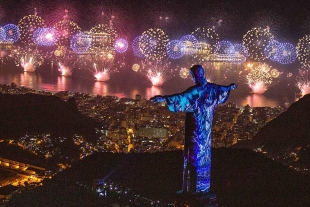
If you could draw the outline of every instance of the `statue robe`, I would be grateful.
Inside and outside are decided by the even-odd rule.
[[[230,91],[228,86],[223,86],[211,83],[204,83],[206,84],[192,86],[185,91],[181,93],[166,96],[166,100],[168,107],[171,112],[186,112],[185,129],[184,161],[183,174],[183,184],[182,191],[185,193],[202,193],[210,191],[211,158],[212,136],[212,125],[214,110],[217,105],[223,103],[228,99]]]

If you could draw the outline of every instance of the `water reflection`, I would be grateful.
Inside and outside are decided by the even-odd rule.
[[[160,87],[154,86],[146,86],[135,81],[119,81],[123,79],[118,79],[115,81],[97,82],[92,79],[68,77],[53,75],[51,73],[43,74],[35,72],[31,73],[27,72],[23,72],[13,73],[0,71],[0,84],[10,84],[13,82],[19,86],[23,86],[39,90],[60,91],[68,91],[102,95],[103,96],[117,96],[120,98],[135,98],[138,93],[143,98],[148,99],[156,95],[164,95],[178,93],[187,88],[189,84],[176,79],[168,82],[164,85]],[[261,94],[251,94],[240,85],[239,89],[232,92],[228,100],[229,101],[237,104],[237,106],[242,106],[249,105],[252,107],[261,107],[265,106],[276,107],[281,106],[288,108],[291,104],[297,100],[293,93],[291,98],[289,91],[274,91],[277,93]]]
[[[98,82],[98,81],[94,83],[94,88],[93,92],[94,94],[98,94],[102,96],[106,96],[108,93],[108,87],[107,83],[103,82]]]
[[[263,106],[277,107],[280,105],[279,102],[274,99],[270,98],[267,97],[261,94],[251,94],[240,100],[242,106],[248,105],[252,107],[265,107]],[[284,105],[282,104],[283,107],[286,107],[291,104],[290,103],[288,99],[287,97],[286,100],[282,103],[284,103]]]
[[[34,73],[24,72],[20,74],[20,85],[25,86],[32,88],[35,87],[36,78],[36,74]],[[15,78],[14,78],[15,80],[17,79]]]
[[[146,89],[146,93],[145,98],[148,99],[149,99],[154,96],[157,95],[164,94],[162,93],[162,89],[161,87],[153,86],[151,87],[150,87]]]

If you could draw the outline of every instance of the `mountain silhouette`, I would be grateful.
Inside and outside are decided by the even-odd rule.
[[[264,126],[260,130],[253,138],[253,143],[258,144],[265,145],[284,146],[297,145],[301,145],[305,143],[310,143],[310,108],[310,94],[303,97],[294,103],[284,112]]]
[[[79,134],[91,139],[95,137],[95,128],[100,126],[94,119],[81,114],[78,110],[75,104],[74,98],[72,98],[67,102],[66,102],[55,96],[48,96],[28,93],[30,94],[15,95],[7,94],[0,94],[0,136],[3,138],[17,138],[26,134],[38,134],[49,133],[55,136],[61,136],[66,137],[71,136],[74,134]]]
[[[77,184],[74,188],[72,183],[79,183],[79,185],[93,186],[95,179],[104,179],[130,188],[138,195],[155,200],[165,201],[169,203],[173,203],[176,191],[180,190],[182,185],[183,151],[170,151],[168,152],[144,153],[133,153],[129,154],[117,153],[95,153],[76,163],[54,177],[41,187],[34,189],[29,193],[23,194],[13,197],[7,206],[15,206],[19,205],[28,206],[62,206],[66,205],[74,206],[78,206],[82,205],[80,200],[77,196],[81,190]],[[215,148],[212,152],[211,191],[216,193],[219,206],[239,207],[242,206],[273,206],[310,206],[310,180],[308,176],[299,173],[261,154],[248,149],[220,148]],[[94,199],[90,192],[88,197],[83,192],[83,205],[89,200],[89,206],[101,203],[101,206],[116,206],[114,205],[102,204],[103,200]]]

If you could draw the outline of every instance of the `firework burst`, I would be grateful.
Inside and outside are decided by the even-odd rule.
[[[266,10],[264,11],[256,12],[253,16],[253,18],[251,22],[251,25],[257,28],[264,28],[276,37],[279,38],[277,37],[283,36],[283,35],[288,33],[287,28],[289,28],[289,23],[281,16],[271,11]]]
[[[184,79],[186,79],[190,74],[190,73],[189,69],[185,68],[181,68],[179,72],[180,77]]]
[[[53,0],[51,3],[49,10],[50,11],[52,11],[49,15],[49,18],[47,18],[46,17],[47,22],[45,22],[49,25],[54,25],[62,21],[63,20],[69,20],[75,22],[79,19],[78,18],[80,6],[76,1],[66,0]],[[50,18],[50,17],[54,17],[52,18]]]
[[[192,55],[196,53],[198,49],[198,41],[194,35],[184,35],[180,40],[182,44],[182,51],[184,54],[185,55]]]
[[[141,71],[149,80],[152,84],[154,86],[160,86],[165,82],[174,76],[173,72],[175,71],[171,68],[171,62],[168,61],[168,59],[155,60],[151,60],[147,59],[141,62],[142,68],[141,66]]]
[[[29,15],[24,17],[18,22],[18,26],[20,30],[20,38],[21,42],[27,45],[27,46],[31,45],[35,45],[35,43],[33,41],[33,34],[37,29],[45,26],[44,20],[40,17],[36,15]]]
[[[278,51],[277,58],[277,62],[281,63],[282,64],[289,64],[295,62],[296,58],[297,60],[297,55],[296,48],[290,43],[284,42],[286,43],[281,43],[280,46],[277,51]]]
[[[303,96],[307,94],[310,94],[310,78],[309,69],[301,68],[303,69],[299,69],[299,72],[297,78],[296,76],[296,81],[297,81],[296,85],[300,91],[301,95]]]
[[[310,35],[305,35],[298,41],[296,49],[297,51],[298,56],[297,57],[301,64],[305,67],[310,67]]]
[[[166,51],[169,57],[173,59],[178,59],[182,57],[183,57],[184,53],[183,47],[181,46],[183,46],[182,41],[178,40],[171,40],[171,42],[170,40],[166,46]]]
[[[34,43],[40,46],[51,46],[55,45],[59,38],[58,32],[53,28],[38,28],[33,34],[33,39]]]
[[[6,24],[3,28],[5,32],[5,40],[9,42],[13,42],[14,43],[18,41],[20,37],[20,31],[17,25],[13,24]]]
[[[81,30],[81,28],[74,22],[67,19],[64,19],[54,25],[54,27],[57,31],[59,35],[59,40],[57,44],[60,46],[64,46],[69,47],[70,45],[70,40],[75,34],[80,32]]]
[[[111,75],[112,74],[118,72],[118,70],[115,63],[114,62],[114,58],[111,58],[111,56],[96,56],[92,58],[92,65],[94,72],[94,77],[95,77],[97,81],[103,82],[109,80]]]
[[[90,36],[92,40],[91,43],[90,50],[96,53],[105,52],[103,51],[111,50],[113,47],[114,49],[114,44],[118,35],[115,29],[109,25],[107,24],[99,24],[91,28],[89,35]]]
[[[139,47],[146,58],[153,60],[160,60],[167,56],[166,49],[166,45],[168,44],[169,40],[167,35],[162,29],[156,28],[152,28],[142,33],[142,38],[139,38]]]
[[[58,71],[59,71],[61,76],[71,76],[76,64],[77,60],[77,56],[75,55],[70,54],[66,54],[66,55],[58,59]]]
[[[73,51],[73,52],[78,53],[85,53],[89,49],[91,42],[91,38],[87,35],[81,32],[79,32],[72,36],[72,38],[70,40],[70,46]]]
[[[194,32],[192,32],[192,34],[197,40],[196,49],[197,49],[195,54],[193,54],[193,58],[198,62],[202,62],[206,60],[207,60],[209,55],[213,54],[214,51],[216,46],[219,41],[219,39],[218,35],[215,31],[214,29],[210,28],[198,27],[200,28],[196,28]]]
[[[271,70],[271,66],[268,65],[264,63],[255,62],[257,63],[249,64],[248,65],[248,69],[249,67],[250,71],[246,76],[248,86],[252,89],[252,93],[259,94],[261,94],[265,93],[272,84],[274,79],[270,73],[272,71],[274,72],[275,71]]]
[[[102,0],[96,0],[92,5],[91,3],[90,9],[92,13],[90,21],[94,23],[95,24],[105,24],[110,26],[111,27],[116,28],[118,34],[122,34],[122,35],[126,34],[131,33],[132,28],[130,28],[129,19],[130,15],[129,15],[127,10],[122,8],[120,5],[116,5],[114,0],[100,1]]]
[[[128,42],[127,40],[122,38],[118,38],[115,42],[114,46],[115,50],[119,53],[124,53],[128,48]]]
[[[273,36],[267,29],[259,28],[253,28],[247,32],[243,37],[243,45],[245,45],[249,50],[249,57],[255,60],[256,61],[261,61],[265,59],[266,57],[264,53],[265,48],[269,43],[271,41],[275,38]]]
[[[37,49],[28,48],[24,49],[19,48],[18,50],[13,56],[19,63],[25,72],[33,72],[42,64],[44,60],[42,55],[40,51]]]

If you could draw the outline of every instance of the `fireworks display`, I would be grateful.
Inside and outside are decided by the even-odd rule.
[[[108,55],[104,56],[96,56],[92,58],[92,65],[94,72],[94,77],[95,77],[97,81],[106,81],[110,79],[111,74],[118,72],[116,65],[113,60],[114,60],[114,55]]]
[[[269,43],[271,41],[274,39],[273,35],[268,31],[270,30],[259,28],[253,28],[247,32],[243,37],[243,45],[244,45],[248,48],[249,52],[249,57],[256,61],[261,61],[265,59],[266,57],[264,52],[265,48]]]
[[[271,40],[273,41],[270,41],[266,47],[265,46],[264,53],[266,57],[267,58],[273,61],[277,61],[278,48],[280,44],[281,43],[276,40]]]
[[[99,24],[93,27],[92,27],[89,34],[92,40],[91,49],[92,50],[96,51],[109,50],[114,47],[114,44],[118,35],[111,25],[105,24]]]
[[[120,38],[116,40],[114,46],[115,50],[119,53],[123,53],[127,51],[128,47],[128,41],[122,38]]]
[[[249,56],[248,48],[245,46],[241,44],[240,44],[237,43],[233,45],[234,49],[235,56],[236,55],[240,55],[245,57],[245,58]]]
[[[298,59],[301,64],[305,67],[310,67],[310,35],[305,35],[298,41],[296,49],[297,49]]]
[[[196,62],[203,62],[207,60],[209,60],[209,56],[213,54],[216,46],[219,41],[219,39],[218,35],[215,31],[214,29],[210,28],[207,29],[203,27],[198,27],[193,33],[192,31],[192,35],[197,39],[197,42],[195,46],[196,51],[192,56],[192,57],[195,61]]]
[[[72,74],[73,69],[73,65],[68,65],[62,64],[60,61],[58,65],[59,65],[58,71],[59,70],[61,75],[64,76],[71,76]]]
[[[230,41],[224,40],[218,42],[215,48],[215,51],[213,51],[217,54],[221,54],[230,55],[235,53],[234,48],[234,46]]]
[[[169,61],[166,59],[156,60],[152,60],[146,59],[141,62],[142,68],[141,72],[147,77],[153,86],[160,86],[165,82],[174,76],[173,72],[175,71],[171,68],[171,62],[167,62]]]
[[[72,36],[81,31],[81,28],[75,23],[74,22],[67,19],[64,19],[54,25],[54,27],[57,31],[59,36],[59,40],[57,43],[58,45],[63,46],[69,46],[70,44],[70,40]]]
[[[182,57],[183,57],[184,53],[182,41],[178,40],[171,40],[171,42],[170,40],[166,46],[166,51],[168,56],[173,59],[178,59]]]
[[[181,78],[186,79],[190,74],[190,72],[188,68],[181,68],[179,72],[179,74]]]
[[[253,25],[256,27],[258,27],[267,29],[270,33],[277,37],[286,33],[289,27],[289,24],[287,20],[286,19],[275,12],[269,11],[270,10],[266,10],[262,11],[259,11],[254,13],[253,18]]]
[[[20,30],[20,38],[21,42],[27,45],[30,45],[34,44],[33,39],[33,34],[37,29],[45,26],[44,20],[40,17],[36,15],[29,15],[24,17],[18,22],[18,26]]]
[[[40,51],[36,49],[26,48],[28,49],[20,49],[15,55],[14,53],[14,58],[18,61],[20,65],[26,73],[27,72],[33,72],[41,65],[42,65],[44,60],[42,55]]]
[[[194,35],[184,35],[180,40],[182,43],[182,49],[184,54],[187,55],[192,55],[196,53],[198,49],[198,41]]]
[[[289,64],[295,62],[297,58],[297,54],[296,49],[291,43],[281,43],[277,50],[277,56],[276,54],[277,60],[276,58],[277,62],[278,62],[282,64]]]
[[[6,40],[6,32],[4,28],[2,27],[0,27],[0,42],[2,42]]]
[[[91,22],[95,23],[93,25],[100,24],[104,23],[102,24],[108,25],[116,29],[118,34],[129,34],[127,33],[131,31],[130,27],[132,27],[128,23],[130,16],[127,12],[127,10],[120,7],[115,4],[115,1],[107,1],[95,0],[93,4],[89,7],[91,7],[92,15]]]
[[[38,45],[41,46],[51,46],[55,45],[59,38],[58,32],[53,28],[39,28],[35,30],[33,34],[33,42]]]
[[[140,39],[145,37],[141,36],[137,36],[139,37],[134,38],[132,42],[132,48],[135,56],[142,58],[146,58],[145,57],[142,50],[140,46]]]
[[[301,68],[303,69],[299,69],[299,72],[296,78],[297,83],[296,84],[296,85],[300,91],[301,95],[303,96],[307,94],[310,94],[310,79],[309,69],[305,68]]]
[[[168,44],[169,40],[167,35],[162,29],[156,28],[152,28],[145,31],[144,31],[139,39],[139,47],[141,50],[143,55],[147,58],[153,60],[160,60],[164,58],[167,55],[166,50],[166,45]]]
[[[136,72],[139,71],[140,67],[140,65],[138,64],[133,64],[132,69],[132,70]]]
[[[208,18],[199,18],[191,24],[188,18],[180,23],[177,14],[185,18],[186,5],[182,5],[183,10],[169,12],[179,4],[162,0],[148,4],[149,8],[141,13],[146,19],[141,18],[136,27],[127,21],[131,20],[130,10],[126,10],[124,6],[113,0],[103,2],[99,0],[92,1],[89,8],[81,10],[82,5],[70,0],[57,0],[48,8],[41,10],[45,4],[41,4],[40,13],[43,13],[44,19],[37,15],[37,9],[30,2],[24,10],[14,18],[18,25],[8,24],[0,27],[0,41],[1,45],[0,58],[0,69],[4,64],[6,57],[15,59],[24,71],[33,72],[47,59],[47,63],[53,62],[58,68],[62,76],[71,76],[75,69],[86,69],[92,72],[94,77],[98,81],[108,81],[112,74],[122,67],[127,66],[135,72],[143,73],[153,86],[160,86],[176,74],[178,78],[186,79],[189,75],[190,65],[200,64],[210,71],[209,81],[212,81],[213,72],[222,79],[227,79],[233,75],[239,73],[238,78],[246,76],[247,82],[253,93],[264,93],[283,72],[282,70],[289,70],[291,77],[297,77],[296,60],[305,68],[310,68],[310,35],[305,35],[299,39],[297,45],[282,41],[291,39],[278,36],[286,23],[277,14],[267,13],[257,13],[255,21],[249,31],[240,35],[243,44],[236,43],[234,34],[227,34],[228,28],[233,21],[229,20],[230,15],[223,10],[224,14],[217,14],[219,10],[206,14]],[[297,85],[301,92],[306,95],[308,83],[304,68],[302,72],[298,72]],[[257,61],[250,67],[245,67],[245,61]],[[34,8],[36,14],[24,16],[26,12]],[[132,28],[132,34],[127,31],[128,27]],[[272,68],[265,63],[270,64],[278,68]],[[235,31],[239,29],[240,25],[236,25]],[[134,57],[138,62],[133,65]],[[47,21],[51,27],[45,26]],[[7,18],[2,22],[9,22]],[[180,31],[180,26],[185,29]],[[81,28],[76,22],[85,28]],[[219,37],[219,33],[225,37]],[[126,55],[132,55],[132,51],[135,57]],[[196,28],[193,32],[191,28]],[[168,39],[173,36],[173,40]],[[127,61],[132,61],[128,65]]]
[[[255,62],[257,63],[249,64],[248,65],[250,71],[246,76],[248,86],[252,89],[252,92],[258,94],[262,94],[265,92],[266,92],[273,82],[273,78],[270,73],[271,71],[271,66],[268,65],[264,63]],[[272,72],[275,73],[275,71]]]
[[[204,44],[209,45],[210,50],[212,50],[209,52],[213,52],[214,50],[214,49],[219,41],[219,37],[215,30],[212,28],[208,28],[200,27],[196,29],[195,30],[195,31],[191,33],[196,37],[196,38],[200,44]]]
[[[7,24],[2,28],[6,31],[5,32],[6,41],[12,42],[14,43],[18,41],[20,37],[20,31],[17,25],[13,24]]]
[[[73,52],[78,53],[85,53],[89,49],[91,42],[91,38],[87,35],[81,32],[78,33],[72,36],[72,38],[70,40],[70,46],[73,51]]]

